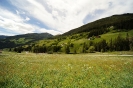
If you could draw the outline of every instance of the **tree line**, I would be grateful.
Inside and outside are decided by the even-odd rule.
[[[100,52],[115,51],[126,51],[133,50],[133,37],[131,38],[130,39],[127,33],[126,38],[121,37],[121,35],[117,35],[119,36],[113,40],[114,39],[110,39],[108,42],[105,40],[104,39],[98,42],[90,41],[89,43],[83,42],[80,46],[76,48],[74,44],[70,41],[67,43],[63,45],[58,45],[57,41],[58,42],[57,40],[56,43],[54,43],[48,46],[44,44],[40,46],[38,45],[34,45],[36,44],[29,45],[26,47],[22,47],[22,46],[14,48],[13,51],[20,53],[23,51],[27,51],[35,53],[50,53],[48,54],[55,53],[67,53],[65,54],[73,53],[77,53],[78,49],[80,49],[80,52],[78,53],[84,53],[91,52],[89,53],[96,52]]]

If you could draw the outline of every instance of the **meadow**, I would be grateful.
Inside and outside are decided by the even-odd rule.
[[[118,56],[114,53],[106,54],[102,53],[104,54],[99,53],[100,57],[96,54],[46,54],[20,53],[22,54],[14,53],[4,53],[0,54],[0,88],[133,88],[133,56]],[[113,54],[115,56],[110,56]]]

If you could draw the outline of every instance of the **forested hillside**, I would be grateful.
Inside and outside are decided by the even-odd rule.
[[[97,33],[93,35],[97,35],[102,34],[108,31],[107,29],[111,27],[112,27],[117,30],[128,30],[133,29],[133,24],[132,26],[133,22],[133,14],[129,13],[126,14],[118,15],[113,15],[113,16],[101,19],[95,21],[87,24],[75,29],[69,31],[63,34],[64,35],[69,35],[78,33],[87,32],[92,32],[90,33],[94,32]]]
[[[0,39],[4,39],[9,36],[1,35],[0,34]]]
[[[13,51],[18,52],[27,51],[37,53],[67,53],[65,54],[74,53],[72,54],[81,53],[87,53],[102,52],[123,51],[133,51],[133,30],[117,32],[114,32],[114,30],[109,32],[108,32],[104,34],[97,36],[93,36],[88,38],[89,33],[81,33],[67,36],[59,37],[61,38],[51,39],[47,39],[38,41],[34,43],[29,44],[24,46],[17,47],[12,49]]]
[[[13,51],[21,53],[23,51],[27,51],[37,53],[64,53],[68,54],[73,53],[71,54],[82,53],[86,53],[103,52],[122,51],[133,51],[133,14],[124,14],[120,15],[114,15],[110,17],[105,18],[89,23],[78,28],[65,33],[62,35],[60,35],[52,37],[52,35],[48,34],[32,34],[20,35],[12,37],[9,37],[5,39],[0,42],[1,46],[0,47],[3,48],[9,48],[9,51]]]
[[[37,41],[49,38],[53,37],[54,36],[48,33],[30,33],[28,34],[18,35],[14,36],[6,37],[0,40],[0,49],[7,48],[11,48],[24,45],[26,44],[35,43],[33,42]]]

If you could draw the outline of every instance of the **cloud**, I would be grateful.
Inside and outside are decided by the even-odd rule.
[[[0,20],[2,24],[0,24],[3,27],[12,30],[16,31],[19,33],[21,29],[21,33],[34,32],[48,32],[54,34],[63,33],[92,21],[105,17],[110,16],[116,14],[131,13],[133,12],[132,7],[133,9],[133,1],[131,0],[126,1],[124,0],[92,0],[94,1],[90,0],[10,0],[10,3],[15,6],[18,10],[16,10],[16,15],[9,11],[5,10],[3,15],[0,14],[1,17]],[[27,22],[32,21],[32,17],[40,22],[36,22],[36,25],[34,25]],[[37,25],[41,24],[48,26],[48,29],[37,26]],[[21,15],[23,12],[26,18],[21,17]]]
[[[13,4],[14,5],[19,8],[23,10],[31,16],[39,20],[49,27],[49,28],[54,29],[55,29],[64,33],[65,32],[80,26],[84,24],[84,20],[86,20],[86,22],[85,23],[96,20],[97,19],[107,16],[109,16],[113,14],[122,13],[120,14],[127,12],[133,12],[130,8],[131,8],[133,2],[132,0],[128,0],[128,2],[127,2],[124,0],[99,0],[101,1],[95,0],[75,0],[27,0],[21,1],[23,0],[17,0],[13,1],[11,0]],[[92,20],[86,18],[90,18],[86,16],[94,17],[93,18]],[[97,11],[100,11],[100,10],[104,12],[102,13],[99,14]]]
[[[28,17],[27,16],[25,20],[28,21],[31,19]]]
[[[23,18],[20,16],[21,15],[15,14],[10,11],[9,11],[1,7],[0,7],[0,11],[2,14],[0,14],[0,26],[2,28],[1,31],[3,30],[4,31],[6,30],[6,32],[9,32],[9,33],[5,33],[5,32],[0,32],[4,34],[6,34],[9,35],[9,33],[12,33],[12,34],[10,34],[10,35],[13,35],[13,34],[25,34],[25,33],[33,33],[33,32],[37,31],[37,32],[42,32],[42,30],[39,30],[43,28],[39,27],[37,25],[30,24],[24,21],[29,21],[30,20],[30,18],[26,17],[26,19]],[[48,30],[47,31],[43,31],[43,32],[49,32],[50,34],[51,30],[50,30],[50,32]],[[55,34],[56,31],[53,34]],[[18,11],[16,11],[17,13]],[[11,31],[13,31],[11,32]],[[45,30],[46,30],[46,29]],[[54,30],[53,30],[54,31]]]
[[[54,30],[48,30],[44,28],[38,28],[39,33],[45,32],[55,35],[60,34],[62,33]]]
[[[16,10],[17,15],[19,15],[20,14],[18,10]]]
[[[130,13],[133,13],[133,10],[130,9],[133,8],[133,5],[132,7],[133,1],[131,0],[126,1],[124,0],[110,0],[109,4],[108,2],[108,7],[109,8],[105,9],[104,13],[100,14],[99,15],[96,19],[97,19],[109,16],[116,14]]]
[[[19,16],[18,16],[15,14],[14,14],[11,12],[5,9],[1,9],[0,7],[0,12],[2,12],[2,14],[0,14],[0,27],[2,27],[2,28],[14,31],[18,33],[24,33],[33,32],[35,29],[29,24],[24,23],[24,19]]]

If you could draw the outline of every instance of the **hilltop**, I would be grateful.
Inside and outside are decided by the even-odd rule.
[[[114,15],[109,17],[103,18],[87,24],[82,26],[75,29],[73,29],[63,34],[63,36],[71,35],[74,34],[86,32],[90,32],[96,30],[96,31],[100,31],[102,32],[98,34],[102,34],[103,31],[106,31],[106,29],[112,27],[117,30],[126,30],[133,29],[133,24],[132,26],[133,22],[133,13],[125,13],[127,14],[118,15]]]

